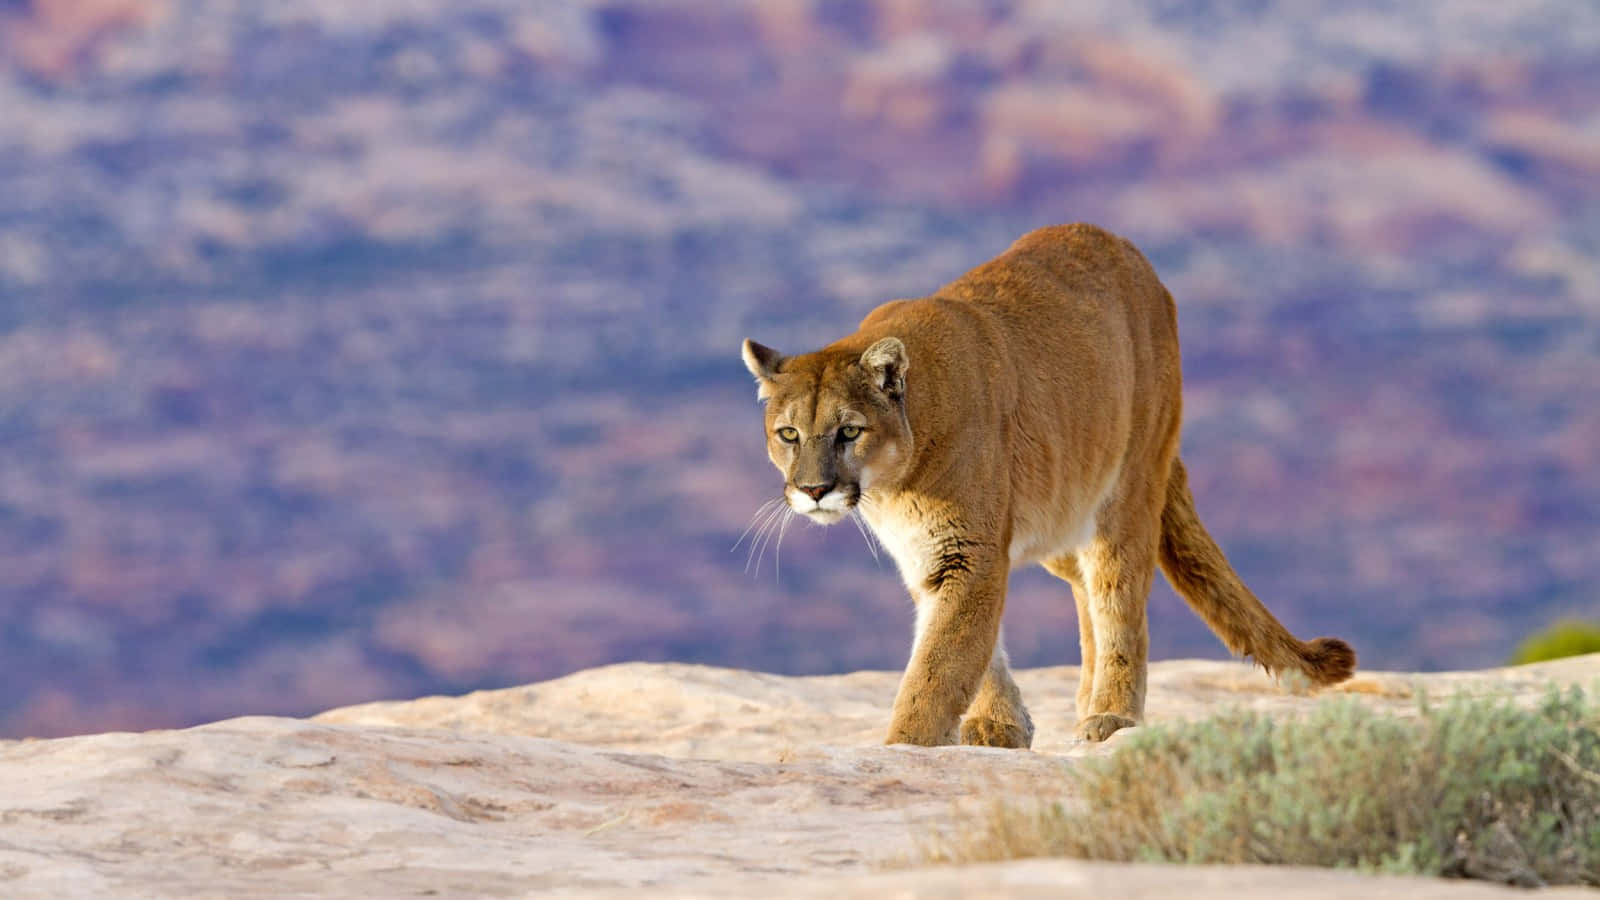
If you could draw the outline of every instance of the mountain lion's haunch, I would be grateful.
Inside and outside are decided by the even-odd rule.
[[[895,560],[917,606],[914,645],[895,700],[888,742],[1029,747],[1033,728],[1009,669],[999,630],[1009,570],[1036,562],[1069,583],[1076,601],[1083,661],[1077,704],[1079,737],[1097,741],[1141,720],[1145,698],[1148,640],[1145,606],[1156,566],[1233,653],[1252,656],[1270,672],[1298,671],[1319,686],[1343,681],[1353,673],[1356,654],[1340,639],[1297,640],[1246,588],[1198,519],[1179,453],[1181,375],[1174,303],[1145,258],[1128,242],[1091,225],[1042,228],[926,299],[892,301],[870,312],[856,332],[816,352],[789,356],[747,340],[742,353],[765,401],[768,455],[785,477],[784,497],[792,510],[829,524],[857,510]]]

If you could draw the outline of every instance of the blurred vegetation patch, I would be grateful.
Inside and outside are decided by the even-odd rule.
[[[1503,699],[1458,697],[1437,706],[1422,698],[1416,718],[1375,713],[1351,698],[1327,701],[1302,718],[1288,719],[1237,711],[1201,722],[1139,730],[1108,758],[1085,761],[1074,773],[1071,799],[1044,805],[997,804],[981,819],[935,837],[923,850],[928,861],[969,862],[1040,856],[1065,856],[1118,861],[1314,865],[1382,872],[1473,878],[1526,886],[1554,884],[1600,885],[1600,700],[1576,688],[1551,694],[1531,709]]]
[[[1512,666],[1600,652],[1600,625],[1574,620],[1568,620],[1556,623],[1524,640],[1516,649],[1510,661]]]

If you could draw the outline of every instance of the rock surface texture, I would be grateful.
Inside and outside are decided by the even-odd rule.
[[[1282,868],[1129,866],[1056,859],[961,867],[916,867],[919,844],[999,796],[1021,801],[1062,796],[1064,771],[1086,756],[1113,752],[1122,736],[1102,746],[1070,741],[1075,667],[1020,672],[1039,730],[1034,753],[963,747],[926,749],[878,746],[897,676],[887,672],[796,678],[686,665],[622,664],[524,687],[337,709],[308,720],[248,716],[184,730],[0,742],[0,897],[499,896],[1097,897],[1404,896],[1410,900],[1521,895],[1489,885]],[[1201,716],[1234,704],[1291,715],[1316,701],[1281,689],[1244,664],[1175,660],[1152,668],[1149,719],[1158,722]],[[1513,669],[1419,675],[1363,673],[1343,690],[1402,713],[1419,687],[1436,697],[1460,691],[1501,691],[1531,699],[1552,683],[1600,683],[1600,655]]]

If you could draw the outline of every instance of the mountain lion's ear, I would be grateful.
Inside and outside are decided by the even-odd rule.
[[[782,353],[747,338],[742,345],[742,356],[745,364],[753,376],[760,380],[769,380],[777,373],[783,359]]]
[[[778,351],[748,339],[742,344],[742,357],[747,368],[759,383],[758,397],[763,400],[767,398],[769,390],[769,383],[778,372],[784,358]]]
[[[905,374],[909,366],[909,361],[904,344],[898,338],[886,337],[874,343],[861,356],[860,365],[872,377],[874,384],[892,398],[903,397],[905,386]]]

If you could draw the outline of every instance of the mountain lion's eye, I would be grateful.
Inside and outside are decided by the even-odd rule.
[[[843,440],[848,441],[856,439],[860,434],[862,430],[859,426],[847,425],[840,428],[839,435]]]
[[[787,443],[794,443],[798,441],[799,434],[796,428],[785,426],[776,431],[781,440]]]

